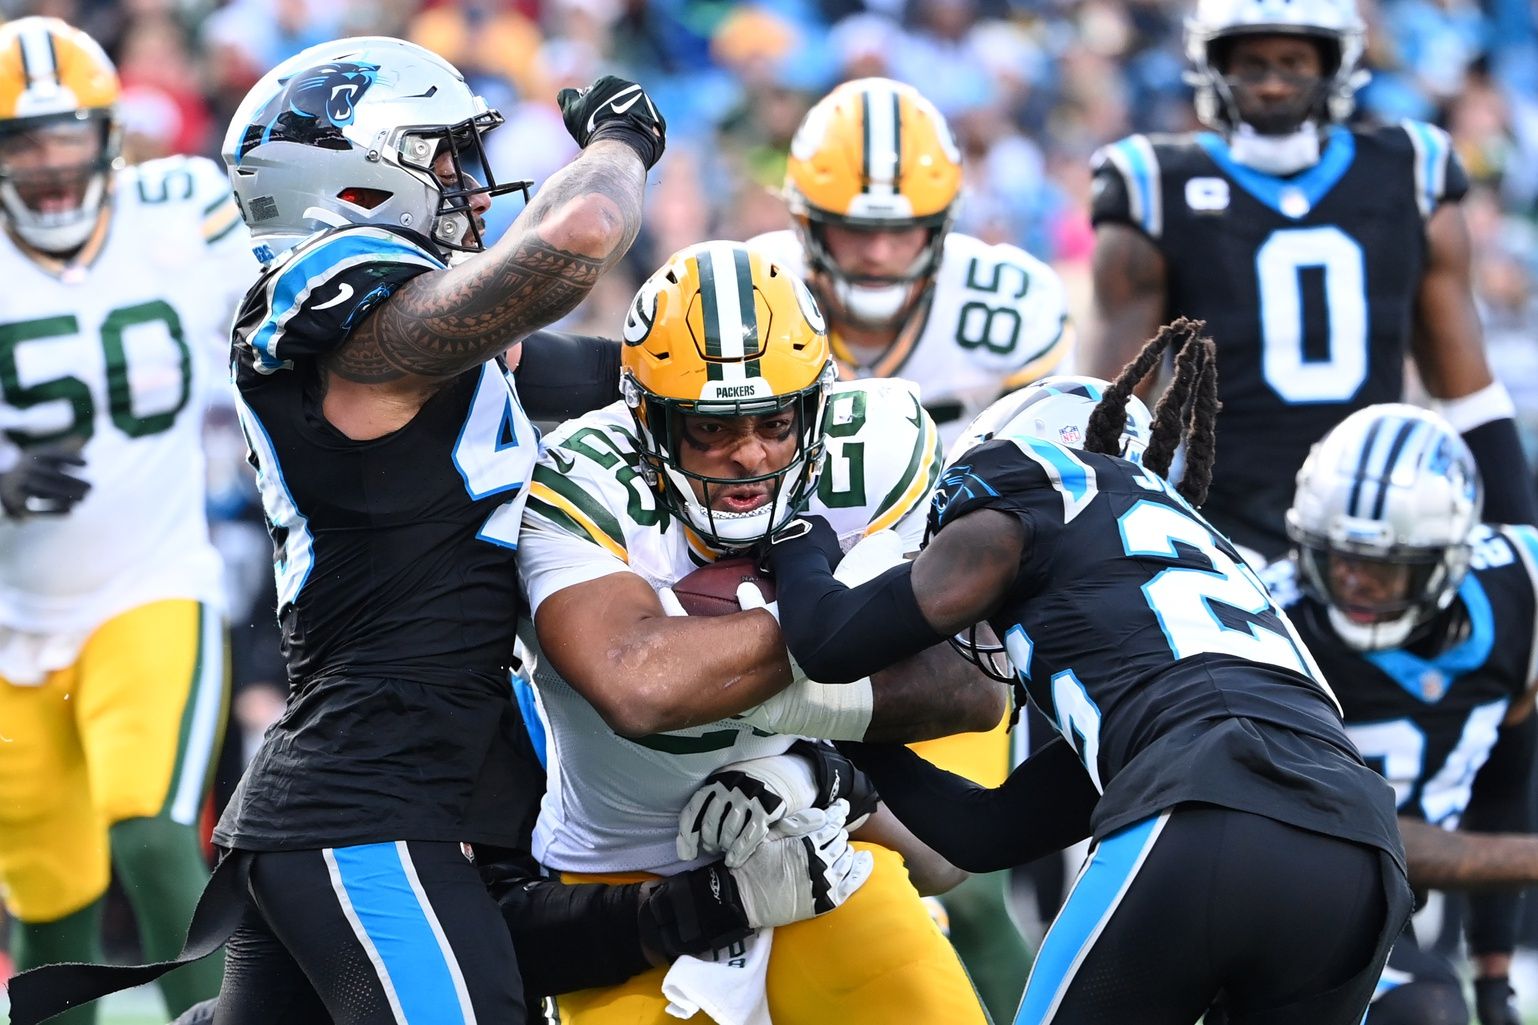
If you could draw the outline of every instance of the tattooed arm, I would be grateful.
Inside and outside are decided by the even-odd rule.
[[[567,314],[586,296],[600,275],[626,252],[639,231],[646,170],[635,150],[622,142],[599,139],[547,182],[498,244],[454,267],[414,277],[369,314],[327,362],[326,417],[352,437],[372,437],[401,426],[445,380],[496,355],[527,334]]]

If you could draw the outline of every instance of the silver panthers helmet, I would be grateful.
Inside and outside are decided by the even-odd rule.
[[[429,237],[441,250],[480,251],[484,241],[470,208],[471,198],[528,188],[529,181],[498,184],[491,175],[481,137],[504,122],[502,115],[472,93],[459,71],[441,57],[415,44],[389,37],[356,37],[316,45],[281,63],[252,87],[232,119],[221,149],[238,202],[264,260],[315,232],[349,224],[376,224],[407,228]],[[452,158],[454,176],[442,179],[433,168],[443,152]]]
[[[1109,386],[1109,382],[1089,376],[1057,375],[1044,378],[1004,396],[978,415],[948,453],[949,459],[954,460],[967,450],[996,436],[1024,435],[1036,437],[1077,449],[1083,447],[1090,416]],[[1150,440],[1152,417],[1146,405],[1136,395],[1129,395],[1127,403],[1127,418],[1118,455],[1138,464]]]
[[[1294,544],[1303,590],[1327,607],[1331,624],[1346,643],[1360,651],[1400,646],[1452,601],[1468,569],[1471,552],[1470,536],[1481,521],[1482,485],[1476,464],[1465,443],[1445,420],[1430,411],[1399,403],[1369,406],[1349,416],[1315,444],[1298,474],[1294,502],[1286,514],[1287,533]],[[1353,572],[1377,577],[1377,594],[1363,595],[1351,582]]]
[[[1323,123],[1346,121],[1354,108],[1356,92],[1370,76],[1359,67],[1365,45],[1365,25],[1357,11],[1355,0],[1197,0],[1196,10],[1185,20],[1185,50],[1192,67],[1186,78],[1196,89],[1196,111],[1200,121],[1221,132],[1235,127],[1241,118],[1229,83],[1222,72],[1221,48],[1229,41],[1240,36],[1278,34],[1303,36],[1323,43],[1325,54],[1325,82],[1313,114]]]

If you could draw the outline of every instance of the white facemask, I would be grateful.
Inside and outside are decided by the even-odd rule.
[[[1320,160],[1320,134],[1316,125],[1306,121],[1297,131],[1287,135],[1262,135],[1246,124],[1240,124],[1229,139],[1229,153],[1236,162],[1270,175],[1289,175],[1312,166]]]
[[[901,312],[912,288],[911,282],[876,287],[853,284],[842,280],[835,280],[834,285],[835,298],[848,319],[858,324],[881,325],[890,322]]]

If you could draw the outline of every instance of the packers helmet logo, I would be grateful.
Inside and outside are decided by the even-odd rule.
[[[622,335],[624,343],[631,346],[642,344],[650,333],[655,320],[658,302],[658,295],[662,286],[662,274],[658,273],[647,279],[639,289],[627,314],[623,327]]]
[[[791,281],[793,290],[802,313],[815,332],[821,334],[826,333],[827,328],[825,319],[815,298],[800,278],[791,277]]]
[[[237,156],[241,156],[257,145],[271,141],[286,141],[325,146],[344,142],[340,129],[353,123],[357,105],[375,81],[379,65],[366,63],[334,62],[307,69],[280,82],[282,88],[247,125]]]

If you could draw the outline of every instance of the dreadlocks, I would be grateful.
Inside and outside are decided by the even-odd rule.
[[[1086,427],[1085,451],[1119,454],[1121,435],[1127,423],[1127,402],[1135,387],[1158,365],[1166,351],[1175,351],[1174,378],[1154,410],[1149,444],[1143,456],[1143,465],[1162,476],[1167,476],[1174,453],[1183,441],[1186,446],[1186,467],[1177,491],[1194,506],[1200,506],[1207,496],[1215,454],[1215,421],[1218,410],[1215,348],[1211,339],[1201,335],[1206,323],[1182,317],[1163,327],[1122,370],[1093,411]]]

